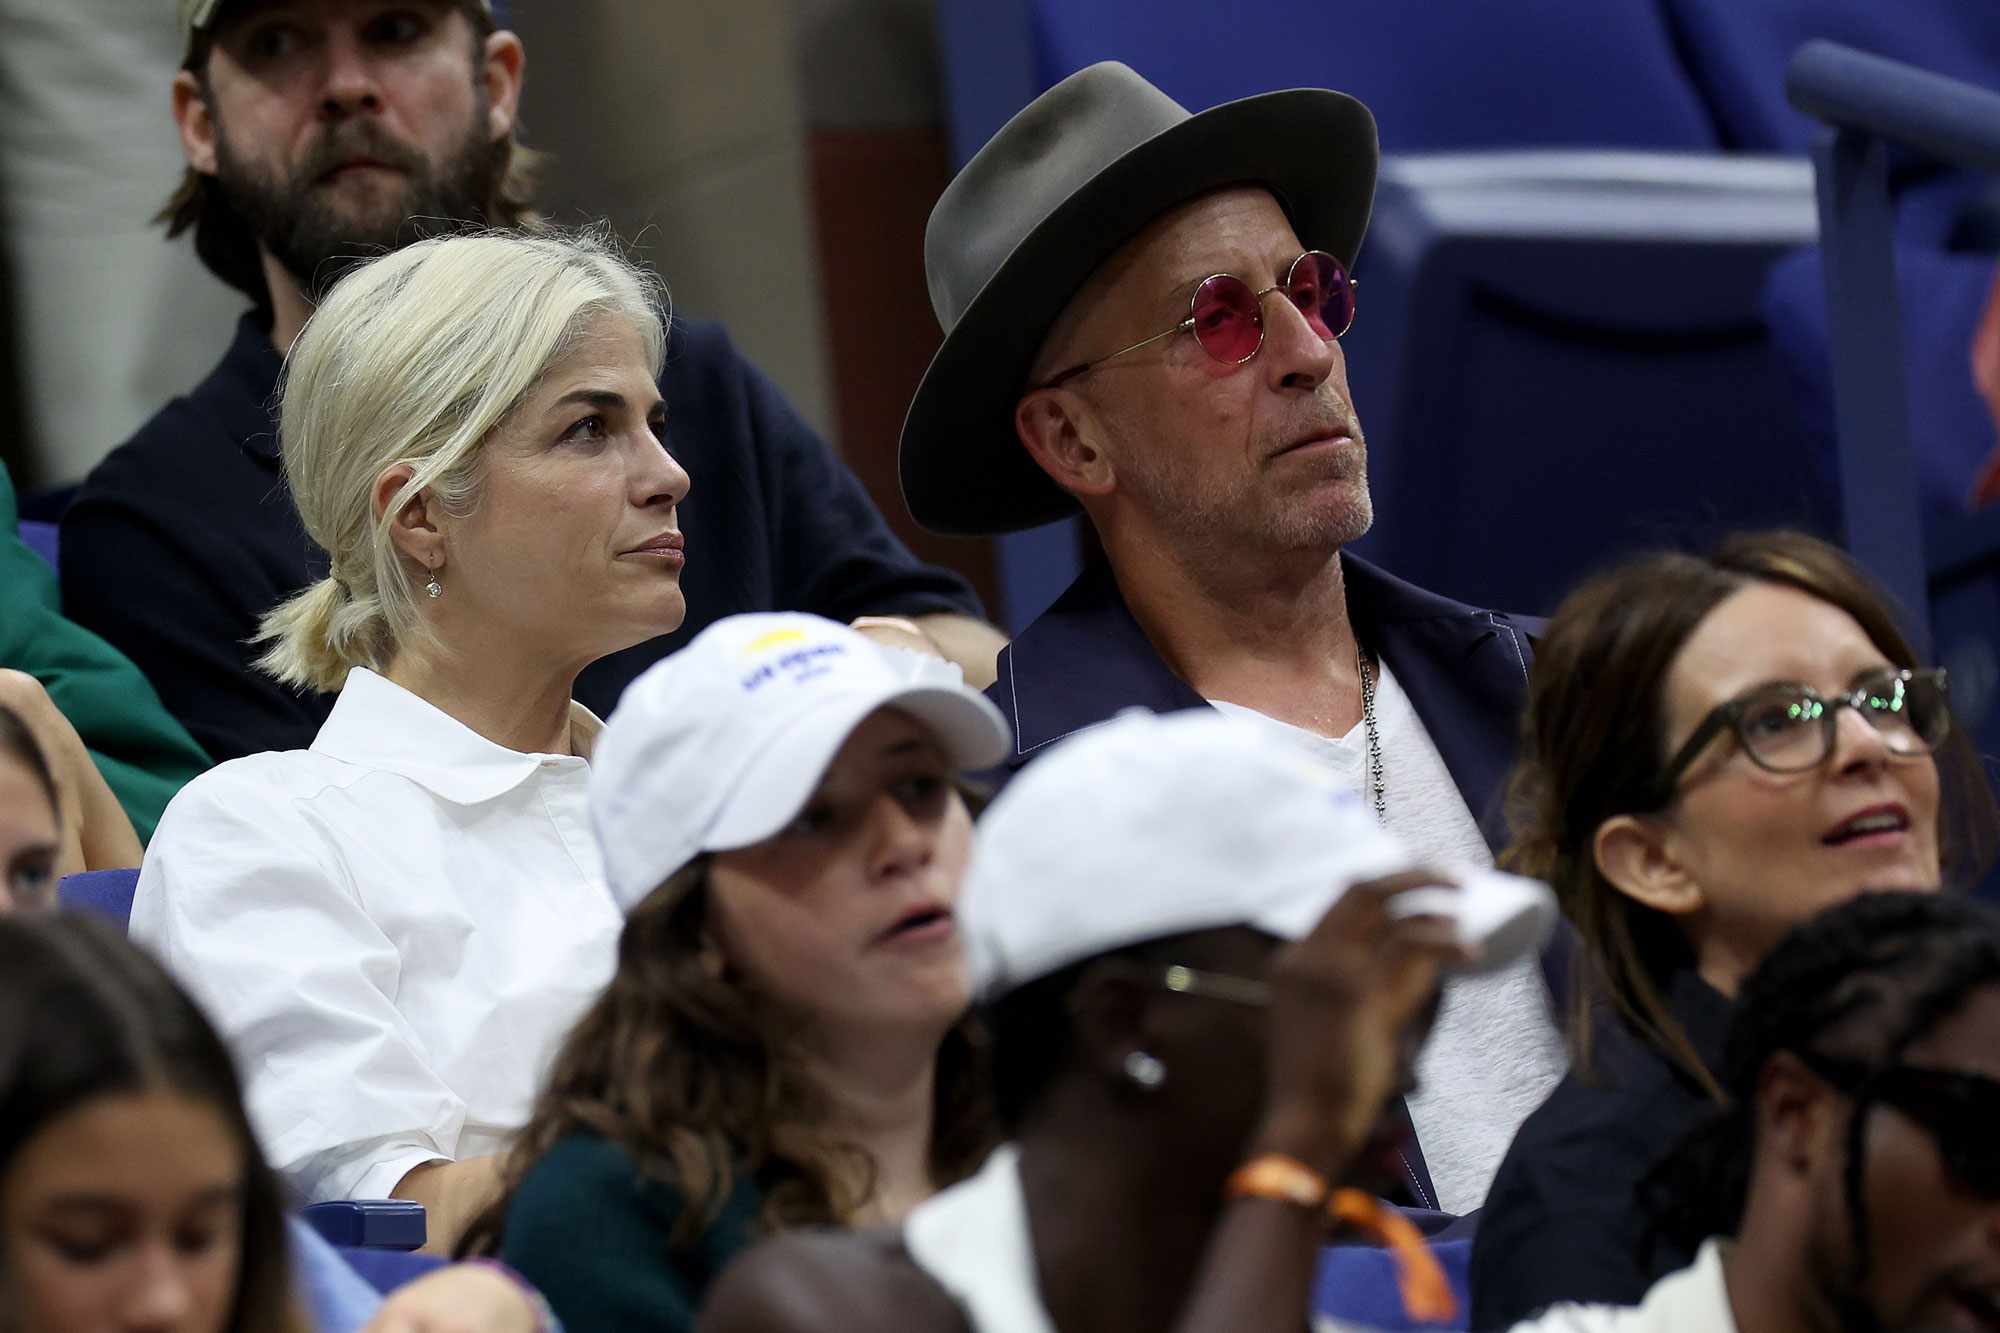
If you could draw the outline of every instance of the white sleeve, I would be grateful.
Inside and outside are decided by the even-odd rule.
[[[132,911],[131,934],[155,952],[226,1036],[244,1081],[247,1105],[266,1155],[304,1201],[385,1196],[406,1171],[427,1161],[452,1160],[465,1117],[465,1105],[433,1071],[419,1038],[394,1003],[402,963],[396,948],[364,910],[333,838],[286,793],[276,755],[236,761],[199,778],[172,800],[145,857]]]

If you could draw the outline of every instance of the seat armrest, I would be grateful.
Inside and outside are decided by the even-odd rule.
[[[407,1251],[420,1248],[427,1239],[427,1221],[424,1205],[400,1199],[335,1200],[311,1205],[302,1210],[305,1221],[329,1243],[343,1247]]]

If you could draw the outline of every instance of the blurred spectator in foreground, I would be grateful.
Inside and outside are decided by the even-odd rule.
[[[66,1333],[102,1329],[171,1329],[188,1333],[355,1333],[489,1333],[552,1333],[537,1294],[500,1270],[461,1265],[426,1275],[383,1300],[307,1227],[283,1220],[279,1183],[262,1159],[243,1111],[238,1080],[223,1042],[186,995],[149,957],[92,916],[0,918],[0,1126],[0,1324],[12,1333]],[[9,817],[7,793],[0,787],[0,829]]]
[[[0,703],[0,912],[53,908],[64,834],[56,783],[33,733],[18,712]]]

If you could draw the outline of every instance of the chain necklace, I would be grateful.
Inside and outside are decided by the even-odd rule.
[[[1370,660],[1357,641],[1357,659],[1370,782],[1375,813],[1379,822],[1386,824],[1386,802],[1383,778],[1384,767],[1375,711],[1375,687],[1370,674]]]

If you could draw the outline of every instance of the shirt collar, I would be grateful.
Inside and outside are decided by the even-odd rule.
[[[584,757],[520,752],[497,745],[408,690],[367,669],[352,668],[330,714],[311,747],[313,751],[354,765],[396,773],[454,804],[472,805],[497,798],[519,786],[544,766],[562,769],[584,767],[603,723],[583,705],[571,701],[572,741]]]

